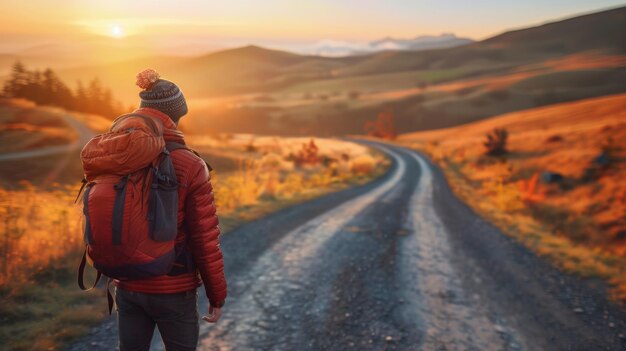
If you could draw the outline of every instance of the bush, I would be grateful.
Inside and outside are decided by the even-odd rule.
[[[307,143],[303,143],[301,149],[294,155],[289,156],[296,166],[309,165],[315,165],[319,163],[321,159],[318,154],[319,150],[313,138]]]
[[[348,94],[349,99],[354,100],[358,100],[361,94],[361,92],[359,91],[350,91]]]
[[[375,160],[372,156],[365,154],[367,155],[361,155],[352,160],[351,167],[352,172],[356,174],[366,175],[371,173],[374,168],[375,164]]]
[[[386,111],[378,114],[378,115],[375,121],[367,121],[364,126],[364,129],[367,135],[384,139],[394,140],[397,136],[393,113],[390,111]]]
[[[483,144],[486,149],[486,155],[491,156],[498,156],[506,154],[507,152],[506,146],[508,137],[508,131],[504,128],[495,128],[491,133],[486,134],[486,139]]]

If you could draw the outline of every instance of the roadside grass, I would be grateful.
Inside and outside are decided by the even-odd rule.
[[[442,168],[454,192],[479,214],[538,254],[546,257],[563,270],[584,276],[601,278],[609,283],[611,298],[626,303],[626,184],[623,180],[626,173],[626,101],[624,93],[519,111],[456,127],[401,135],[398,143],[423,152]],[[496,129],[507,129],[506,152],[499,156],[487,156],[485,146],[486,136]]]
[[[54,185],[53,189],[39,189],[23,181],[18,189],[0,190],[0,295],[0,344],[3,350],[17,351],[36,350],[58,350],[85,334],[107,316],[107,304],[103,289],[99,288],[88,292],[81,291],[76,285],[76,269],[83,248],[81,231],[82,221],[79,206],[72,206],[77,186]],[[248,161],[242,169],[222,175],[216,173],[213,181],[221,226],[225,235],[239,225],[267,215],[280,209],[349,187],[366,183],[384,174],[391,163],[383,154],[371,150],[370,168],[337,170],[336,166],[316,164],[294,170],[271,168],[266,160]],[[95,278],[95,272],[88,269],[88,282]],[[241,184],[242,179],[250,184]]]
[[[577,242],[569,236],[559,235],[559,230],[579,231],[580,223],[575,222],[566,227],[555,226],[551,218],[533,216],[533,210],[526,208],[518,208],[514,210],[504,207],[502,203],[497,201],[497,197],[491,196],[475,184],[471,184],[459,170],[459,165],[447,159],[443,159],[437,162],[444,172],[447,180],[455,194],[459,197],[480,215],[488,220],[505,233],[513,237],[534,252],[541,256],[546,257],[563,270],[588,278],[597,277],[609,282],[613,287],[610,295],[615,301],[626,302],[626,257],[613,254],[599,248],[589,247]]]
[[[55,270],[56,276],[63,275],[63,279],[42,281],[32,281],[19,284],[12,284],[11,292],[7,292],[3,287],[0,305],[0,341],[4,350],[58,350],[65,343],[85,334],[95,325],[106,316],[106,298],[100,290],[90,291],[86,293],[77,288],[75,280],[75,273],[77,261],[80,253],[73,255],[68,254],[64,261],[64,267],[60,267]],[[95,278],[91,275],[88,279]]]
[[[363,185],[376,179],[384,174],[388,168],[388,164],[384,164],[379,167],[376,167],[372,173],[368,175],[355,175],[342,181],[333,182],[324,187],[303,188],[301,192],[290,195],[283,195],[276,197],[265,197],[260,199],[256,204],[239,207],[226,215],[220,215],[220,227],[226,233],[244,223],[258,219],[282,209],[320,197],[328,194],[346,189],[351,187]]]

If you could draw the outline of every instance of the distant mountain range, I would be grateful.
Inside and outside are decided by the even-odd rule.
[[[160,50],[155,50],[145,43],[150,42],[149,38],[145,38],[137,35],[127,38],[133,40],[120,40],[108,37],[92,35],[83,35],[80,40],[56,42],[31,46],[12,52],[8,51],[0,52],[0,76],[6,74],[14,62],[19,59],[28,66],[34,66],[38,68],[49,67],[54,69],[83,66],[87,63],[91,65],[103,65],[146,57],[151,55],[168,56],[167,52],[178,52],[177,56],[198,56],[197,52],[212,53],[221,51],[225,48],[214,43],[197,41],[192,44],[183,41],[177,44],[162,42],[167,47]],[[339,57],[370,54],[387,50],[407,50],[414,51],[443,48],[449,48],[472,43],[471,39],[458,37],[453,34],[446,33],[436,36],[419,36],[412,39],[399,39],[388,37],[366,43],[327,40],[299,45],[292,51],[305,55],[311,55],[327,57]],[[188,53],[193,46],[193,53]],[[112,53],[107,55],[101,53]]]
[[[136,95],[133,78],[137,72],[147,67],[152,67],[164,75],[186,86],[186,95],[198,97],[268,91],[279,89],[309,81],[421,70],[454,70],[461,76],[465,74],[476,74],[476,66],[486,73],[491,70],[501,69],[583,52],[593,52],[607,54],[626,54],[626,7],[622,7],[519,30],[510,31],[485,40],[453,47],[414,51],[393,49],[367,54],[342,57],[325,57],[317,55],[301,55],[283,51],[251,46],[225,50],[194,57],[152,56],[104,65],[93,65],[60,70],[59,75],[70,83],[79,79],[86,80],[98,75],[105,85],[112,87],[121,99]],[[427,39],[402,40],[387,38],[371,43],[373,47],[388,48],[392,46],[417,47],[419,43],[432,45],[452,42],[455,36],[445,35]]]
[[[312,54],[323,56],[344,56],[368,54],[381,51],[390,50],[407,50],[414,51],[434,49],[449,48],[469,44],[474,42],[474,40],[467,38],[458,37],[454,34],[448,33],[444,33],[436,36],[420,36],[410,39],[400,39],[387,37],[367,43],[346,42],[336,41],[321,41],[313,46],[310,50]]]
[[[450,33],[445,33],[437,36],[419,36],[412,39],[397,39],[388,37],[372,42],[371,46],[378,50],[411,50],[415,51],[432,49],[449,48],[472,43],[475,41],[468,38],[458,37],[454,34]]]

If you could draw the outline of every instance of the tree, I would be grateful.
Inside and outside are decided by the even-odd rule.
[[[73,110],[98,114],[113,117],[122,113],[123,109],[122,105],[114,99],[111,90],[104,88],[98,78],[94,78],[86,89],[79,80],[75,94],[49,67],[43,71],[30,71],[18,60],[12,67],[10,77],[5,83],[2,90],[4,96],[15,98],[24,98],[39,104],[51,105]]]
[[[24,90],[28,83],[28,72],[25,67],[20,61],[16,61],[13,65],[11,70],[11,74],[9,80],[5,84],[3,88],[4,95],[8,97],[22,97]]]
[[[103,105],[101,104],[103,97],[104,91],[99,79],[95,77],[90,83],[86,90],[86,102],[85,111],[91,113],[99,113],[99,108]]]
[[[107,88],[108,89],[104,89],[99,102],[100,106],[100,114],[104,115],[105,116],[112,116],[116,113],[115,109],[113,105],[114,104],[111,90]]]
[[[77,81],[77,85],[76,92],[74,96],[74,104],[73,109],[77,110],[78,111],[84,111],[86,108],[87,95],[86,90],[81,80]]]
[[[23,95],[25,98],[40,104],[45,95],[43,90],[42,83],[42,76],[41,71],[37,70],[33,72],[28,72],[28,82],[24,89]]]

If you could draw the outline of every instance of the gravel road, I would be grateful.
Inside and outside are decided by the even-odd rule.
[[[419,154],[402,148],[367,142],[388,154],[395,161],[387,175],[367,185],[346,190],[291,207],[240,227],[222,238],[230,294],[221,321],[215,325],[201,324],[201,350],[593,350],[626,350],[626,313],[605,299],[604,285],[598,281],[584,280],[562,273],[509,238],[474,213],[451,193],[440,171]],[[115,319],[111,318],[68,350],[113,350],[116,343]],[[201,298],[198,306],[202,314],[206,312],[206,300]],[[152,350],[163,350],[156,334]]]

